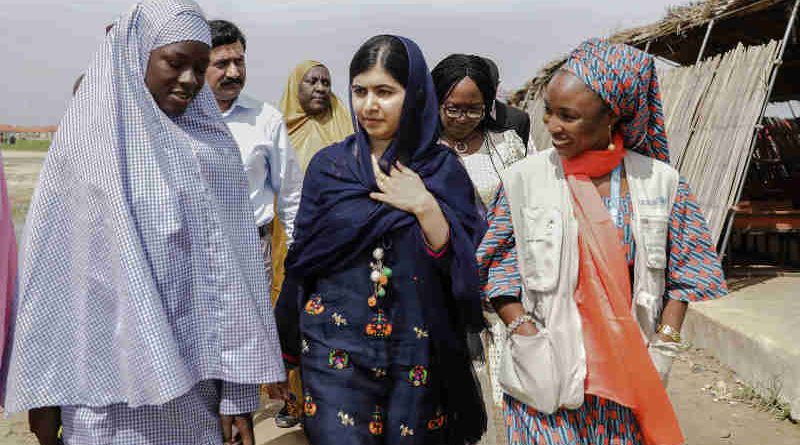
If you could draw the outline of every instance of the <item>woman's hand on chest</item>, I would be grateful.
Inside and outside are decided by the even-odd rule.
[[[378,167],[377,159],[373,156],[371,158],[377,184],[380,192],[370,193],[370,198],[387,204],[400,210],[417,215],[424,212],[436,201],[432,194],[428,191],[418,174],[398,161],[391,169],[388,175]]]

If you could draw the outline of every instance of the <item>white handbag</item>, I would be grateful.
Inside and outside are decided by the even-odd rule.
[[[505,393],[542,413],[550,414],[556,411],[560,406],[560,396],[561,386],[560,375],[554,353],[552,341],[548,329],[541,329],[535,336],[526,336],[515,334],[508,336],[501,358],[498,381]]]
[[[649,344],[648,351],[658,373],[665,387],[667,386],[669,374],[671,369],[674,358],[682,352],[682,345],[674,342],[666,342],[659,339],[655,339]]]

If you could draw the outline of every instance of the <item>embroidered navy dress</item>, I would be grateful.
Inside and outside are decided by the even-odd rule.
[[[349,267],[318,280],[316,289],[307,301],[301,316],[305,428],[312,443],[442,443],[441,431],[446,419],[441,403],[440,382],[445,376],[441,368],[431,364],[430,330],[424,312],[428,293],[444,292],[441,266],[447,262],[447,251],[429,252],[421,238],[418,225],[388,233],[373,251],[364,251]],[[418,261],[420,255],[439,257],[434,262]],[[380,273],[377,284],[371,280],[375,268]],[[382,257],[382,266],[376,257]]]
[[[409,75],[398,136],[379,160],[380,166],[391,165],[399,158],[420,176],[427,190],[434,196],[449,226],[449,241],[437,253],[429,249],[416,216],[369,198],[370,192],[377,191],[368,137],[363,130],[317,153],[308,165],[295,230],[295,240],[286,259],[286,278],[276,309],[282,347],[287,363],[300,363],[304,385],[305,432],[313,445],[410,444],[463,445],[477,442],[486,430],[486,415],[466,344],[467,332],[476,332],[484,326],[475,251],[485,230],[485,220],[475,205],[475,194],[466,171],[449,149],[438,144],[438,107],[430,73],[417,45],[399,36],[408,53]]]

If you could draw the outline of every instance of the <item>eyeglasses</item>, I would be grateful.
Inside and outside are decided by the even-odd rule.
[[[448,118],[453,119],[457,119],[465,115],[467,118],[475,120],[483,118],[485,113],[485,107],[475,108],[464,109],[452,106],[442,106],[444,113]]]

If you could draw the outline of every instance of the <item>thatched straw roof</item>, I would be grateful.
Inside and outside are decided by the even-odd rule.
[[[782,38],[794,0],[707,0],[669,8],[665,17],[652,24],[624,30],[609,37],[611,41],[624,43],[644,49],[659,57],[681,65],[695,64],[709,22],[714,19],[715,23],[704,56],[708,57],[729,51],[741,43],[748,45],[758,45]],[[784,59],[784,66],[776,84],[776,97],[793,97],[798,95],[800,87],[795,87],[793,80],[800,76],[800,45],[795,45],[793,39]],[[559,68],[564,61],[563,57],[549,63],[522,89],[512,95],[510,103],[520,104],[537,92],[546,84],[553,72]]]
[[[669,7],[666,15],[661,21],[648,25],[630,29],[615,34],[612,39],[616,41],[623,42],[636,46],[643,44],[648,41],[671,35],[680,35],[693,28],[702,27],[708,23],[712,18],[725,19],[744,16],[768,9],[782,3],[792,3],[785,0],[708,0],[700,2],[693,2],[687,5]]]

